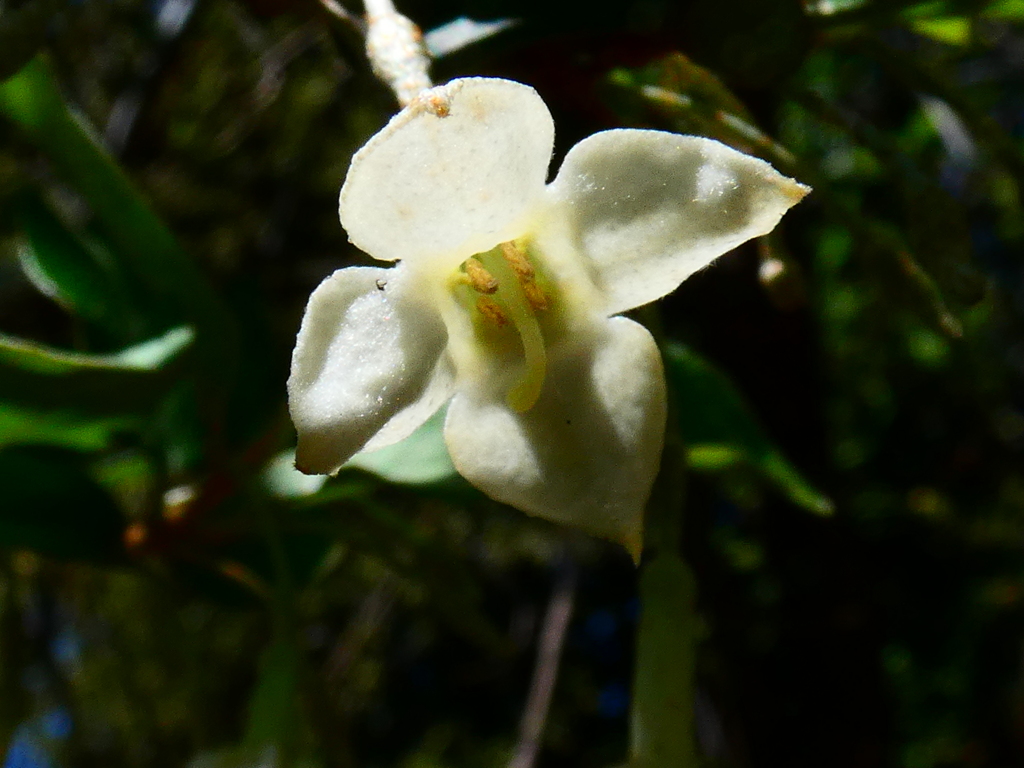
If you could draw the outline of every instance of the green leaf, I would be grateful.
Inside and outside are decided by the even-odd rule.
[[[56,448],[18,446],[0,449],[0,483],[4,496],[0,514],[0,547],[32,550],[41,554],[61,558],[115,563],[123,558],[122,540],[124,521],[114,501],[83,468],[81,455]]]
[[[443,428],[446,409],[442,409],[407,438],[394,445],[369,453],[359,453],[344,466],[365,470],[393,483],[409,485],[427,485],[446,481],[458,475],[444,443]]]
[[[109,445],[112,435],[131,427],[130,419],[111,418],[107,419],[78,418],[66,413],[56,413],[16,407],[9,404],[0,403],[0,448],[12,445],[48,445],[61,446],[85,452],[101,450]]]
[[[687,464],[695,471],[716,471],[742,463],[750,466],[794,503],[814,513],[829,514],[833,511],[833,502],[809,484],[767,436],[741,395],[729,379],[709,363],[681,344],[669,343],[664,350],[667,374],[673,390],[681,434],[687,446]]]
[[[122,341],[129,341],[141,327],[141,318],[129,292],[127,279],[116,267],[112,256],[99,245],[71,232],[36,195],[25,195],[16,204],[16,215],[28,241],[18,254],[23,271],[41,292],[52,297],[71,312],[101,328],[113,337]]]
[[[57,375],[74,373],[83,371],[132,372],[155,371],[167,364],[192,343],[193,333],[189,328],[179,326],[158,337],[110,355],[97,355],[59,350],[0,333],[0,362],[24,370]]]
[[[963,46],[969,44],[971,37],[971,23],[968,18],[960,16],[941,17],[943,18],[921,19],[915,19],[910,22],[910,27],[914,32],[939,42],[954,46]]]
[[[1024,20],[1024,0],[998,0],[988,6],[981,14],[985,18],[997,20],[1016,21]]]
[[[83,196],[104,229],[126,273],[132,275],[136,289],[147,302],[148,314],[160,328],[185,322],[197,329],[197,350],[208,378],[219,382],[231,375],[230,317],[212,286],[150,207],[113,157],[104,149],[91,127],[65,104],[57,83],[45,61],[38,57],[0,85],[0,112],[19,125],[47,156],[62,176]]]
[[[308,475],[295,468],[295,450],[287,450],[278,454],[269,461],[261,474],[264,485],[270,494],[275,497],[284,499],[293,498],[300,498],[317,493],[323,486],[328,478],[324,475]]]
[[[126,417],[130,414],[149,414],[178,379],[173,363],[192,342],[193,334],[189,328],[176,328],[159,337],[111,355],[92,355],[59,350],[0,334],[0,400],[19,407],[49,412],[68,412],[83,417],[110,418]]]

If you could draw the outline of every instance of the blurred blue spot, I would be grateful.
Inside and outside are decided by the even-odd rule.
[[[585,623],[584,631],[589,641],[597,643],[603,643],[610,639],[616,632],[618,622],[612,611],[605,609],[601,609],[593,612],[589,615]]]
[[[71,736],[73,726],[73,722],[71,714],[69,710],[63,707],[56,707],[43,714],[39,719],[39,726],[41,731],[47,738],[55,740],[64,740]]]
[[[612,665],[618,663],[623,653],[622,644],[619,637],[620,620],[616,612],[609,609],[599,609],[590,613],[580,629],[581,635],[581,647],[595,663],[603,665]]]
[[[74,629],[67,627],[51,641],[51,653],[56,663],[67,670],[72,671],[77,671],[79,660],[81,655],[82,643],[80,636]]]
[[[2,768],[57,768],[47,749],[39,740],[38,736],[28,724],[22,724],[16,730]]]
[[[598,712],[600,716],[610,719],[622,717],[627,710],[629,702],[628,691],[624,685],[616,681],[605,686],[600,692],[598,700]]]
[[[23,723],[16,728],[2,768],[60,768],[52,750],[53,743],[65,740],[72,734],[73,722],[70,711],[63,707],[55,707],[32,720]]]

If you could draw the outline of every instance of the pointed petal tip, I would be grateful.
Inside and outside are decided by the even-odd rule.
[[[785,196],[791,201],[791,205],[795,205],[801,201],[812,191],[811,187],[791,178],[787,178],[782,190]]]
[[[643,536],[642,529],[638,527],[636,530],[628,532],[626,534],[620,542],[624,546],[631,558],[635,567],[639,568],[641,561],[643,546]]]

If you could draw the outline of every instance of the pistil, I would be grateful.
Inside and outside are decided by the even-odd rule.
[[[523,264],[529,269],[529,282],[535,286],[532,268],[519,249],[514,249],[520,258],[509,258],[507,244],[502,244],[500,254],[493,251],[481,256],[481,262],[496,279],[499,287],[496,294],[511,321],[515,325],[523,346],[525,369],[523,376],[509,391],[506,398],[509,406],[518,412],[524,412],[533,407],[539,397],[546,373],[546,353],[543,336],[535,312],[534,304],[524,289],[525,282]]]

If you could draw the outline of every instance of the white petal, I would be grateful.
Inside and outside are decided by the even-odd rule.
[[[361,449],[368,452],[377,450],[390,446],[407,438],[442,407],[452,396],[455,390],[455,380],[453,368],[447,355],[441,355],[420,397],[393,416]]]
[[[377,434],[384,433],[376,448],[405,438],[434,412],[452,392],[450,366],[444,353],[447,337],[442,323],[431,305],[418,298],[417,286],[401,266],[393,269],[355,267],[339,270],[322,282],[310,297],[296,343],[288,385],[289,407],[298,435],[296,465],[306,473],[332,473]]]
[[[608,295],[606,311],[611,315],[651,302],[673,291],[683,280],[729,250],[751,238],[771,232],[785,212],[808,193],[809,188],[776,172],[767,162],[745,155],[714,140],[657,131],[624,129],[602,132],[586,138],[570,150],[558,175],[547,191],[564,216],[563,224],[572,246],[579,249],[590,263],[596,281]]]
[[[534,89],[515,82],[489,78],[458,79],[424,93],[355,154],[340,196],[340,217],[352,243],[379,260],[412,260],[432,257],[447,258],[452,268],[471,256],[521,234],[524,218],[542,194],[553,144],[554,126],[548,109]]]
[[[661,359],[654,340],[643,327],[625,318],[618,317],[600,322],[589,337],[549,350],[549,370],[539,402],[526,413],[516,413],[505,404],[504,392],[474,388],[458,391],[449,408],[444,434],[456,469],[470,482],[492,498],[557,523],[569,525],[624,544],[635,558],[641,548],[643,511],[659,464],[665,425],[666,397]]]

